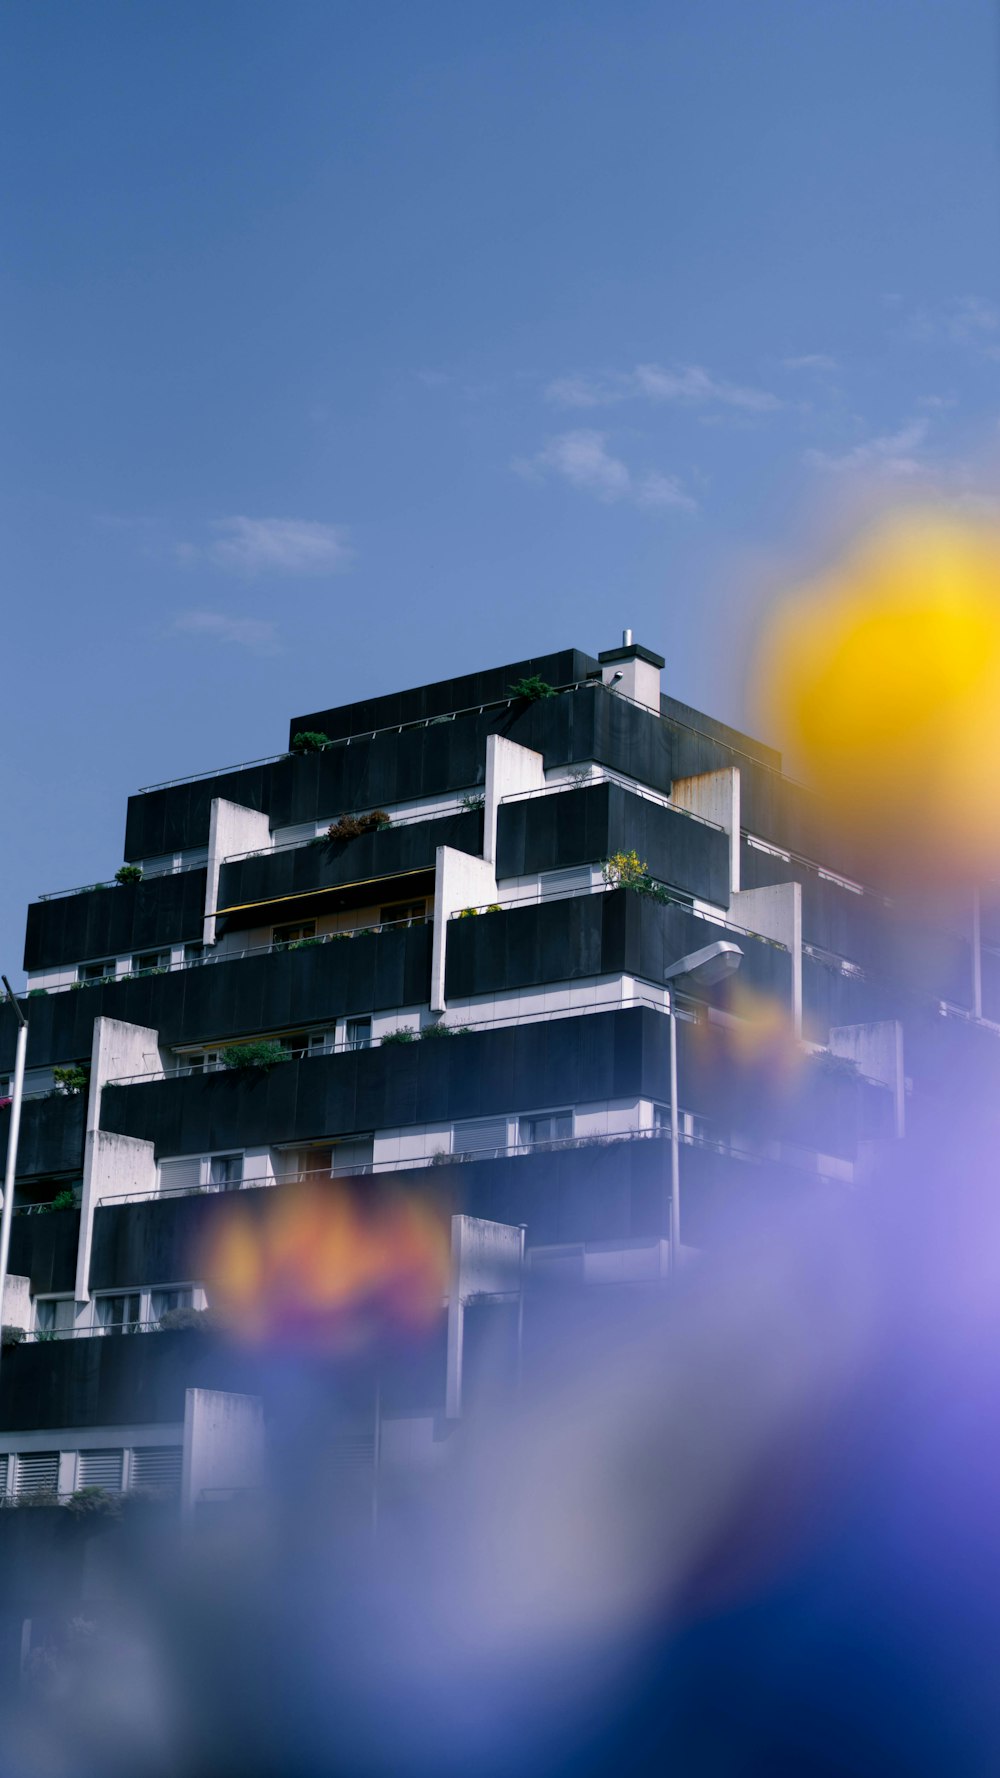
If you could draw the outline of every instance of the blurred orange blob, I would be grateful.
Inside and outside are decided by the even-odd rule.
[[[884,523],[833,571],[777,608],[766,625],[759,653],[756,686],[760,717],[829,806],[832,816],[878,863],[935,881],[968,881],[1000,867],[1000,532],[945,517],[912,513]]]
[[[207,1242],[200,1261],[210,1300],[232,1332],[250,1341],[291,1339],[338,1350],[356,1350],[377,1339],[420,1332],[430,1326],[441,1309],[449,1278],[450,1225],[437,1207],[399,1190],[372,1189],[370,1183],[363,1199],[343,1186],[300,1184],[267,1194],[264,1204],[231,1203]]]

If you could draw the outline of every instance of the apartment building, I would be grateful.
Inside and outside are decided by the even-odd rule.
[[[967,1052],[992,1069],[1000,1024],[1000,906],[985,892],[923,926],[829,849],[821,813],[768,747],[676,701],[662,685],[664,660],[629,635],[596,657],[572,649],[293,718],[281,755],[150,787],[130,797],[118,880],[42,897],[28,911],[23,999],[29,1036],[0,1375],[0,1503],[83,1490],[182,1489],[188,1510],[259,1478],[267,1406],[246,1355],[179,1324],[212,1304],[199,1259],[234,1203],[272,1207],[304,1181],[363,1197],[386,1183],[450,1207],[454,1261],[424,1360],[343,1435],[362,1470],[434,1459],[461,1409],[461,1313],[518,1298],[529,1275],[600,1288],[658,1288],[670,1264],[672,1122],[678,1131],[682,1250],[709,1248],[777,1193],[860,1190],[877,1145],[899,1141],[940,1077],[941,1056]],[[708,986],[670,976],[678,961],[724,942],[739,969]],[[0,1147],[5,1146],[18,1014],[0,1005]],[[679,1057],[676,1121],[670,1087],[671,995]]]

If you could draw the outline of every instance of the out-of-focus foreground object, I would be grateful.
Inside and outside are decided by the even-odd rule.
[[[882,865],[933,881],[967,881],[1000,865],[1000,535],[995,528],[930,513],[912,512],[884,520],[830,570],[777,606],[766,625],[759,650],[756,691],[761,714],[797,767],[828,802],[833,816]]]

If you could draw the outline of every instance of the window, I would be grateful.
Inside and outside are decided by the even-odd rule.
[[[316,927],[315,920],[274,926],[272,933],[272,944],[277,945],[289,944],[316,936]]]
[[[209,1156],[208,1184],[213,1189],[227,1191],[240,1188],[243,1178],[243,1153],[228,1154]]]
[[[112,958],[78,965],[77,978],[79,982],[98,982],[108,978],[114,978],[116,974],[116,960]]]
[[[159,1185],[161,1193],[172,1193],[199,1190],[201,1182],[201,1161],[199,1157],[186,1159],[163,1161],[159,1164]]]
[[[519,1117],[518,1137],[520,1144],[530,1146],[566,1140],[573,1136],[573,1114],[571,1110],[559,1110],[550,1112]]]
[[[132,959],[132,974],[141,974],[157,970],[165,970],[169,968],[170,962],[170,953],[167,949],[163,951],[150,951],[134,955]]]
[[[133,1449],[131,1453],[130,1474],[130,1487],[135,1488],[161,1489],[175,1492],[180,1488],[182,1463],[182,1446],[150,1446]]]
[[[184,944],[184,962],[188,965],[200,963],[205,960],[205,944],[200,941],[192,941]]]
[[[77,1466],[77,1488],[98,1487],[111,1492],[120,1492],[122,1488],[124,1451],[120,1449],[93,1449],[79,1451]]]
[[[157,1322],[165,1315],[177,1309],[188,1308],[193,1305],[193,1290],[189,1287],[152,1290],[150,1297],[150,1319]]]
[[[75,1304],[72,1297],[51,1298],[35,1298],[35,1328],[38,1333],[54,1334],[72,1331],[74,1327],[75,1315]]]
[[[408,926],[423,923],[426,917],[426,899],[407,903],[390,904],[380,909],[379,924],[399,924],[404,923]]]
[[[349,1017],[345,1022],[345,1045],[350,1050],[363,1049],[371,1046],[372,1030],[372,1019],[368,1016]]]
[[[97,1327],[106,1333],[134,1332],[140,1326],[140,1297],[138,1292],[133,1292],[94,1297]]]
[[[481,1158],[505,1153],[508,1147],[508,1122],[506,1116],[502,1117],[470,1120],[455,1123],[452,1127],[452,1154],[467,1154]]]
[[[15,1479],[15,1493],[19,1496],[30,1494],[56,1492],[58,1488],[59,1474],[59,1451],[20,1453],[16,1456]]]
[[[177,1053],[177,1070],[186,1070],[192,1073],[199,1073],[217,1071],[225,1067],[222,1057],[222,1051],[218,1049],[212,1049]]]

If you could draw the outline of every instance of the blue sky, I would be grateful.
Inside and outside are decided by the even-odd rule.
[[[666,655],[674,694],[739,722],[742,669],[760,600],[792,579],[871,504],[933,490],[976,505],[994,498],[1000,400],[997,21],[987,0],[622,0],[601,4],[204,0],[12,0],[0,18],[0,108],[4,141],[0,351],[2,363],[4,877],[0,900],[0,966],[19,974],[25,902],[42,891],[109,875],[120,861],[125,796],[139,784],[280,749],[291,713],[562,645],[611,646],[625,624]]]

